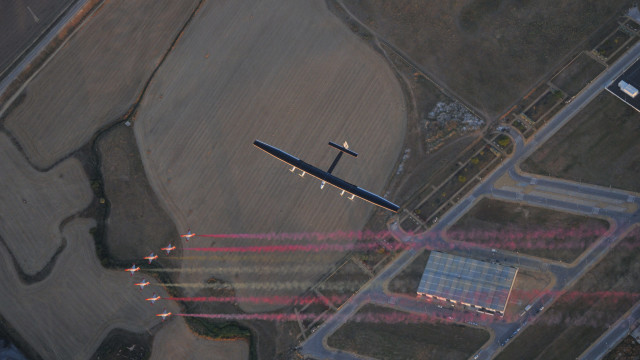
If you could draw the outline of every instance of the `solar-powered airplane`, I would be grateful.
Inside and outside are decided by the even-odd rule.
[[[340,151],[327,171],[322,170],[299,159],[275,147],[258,140],[254,140],[254,145],[259,148],[293,167],[289,170],[293,172],[297,169],[301,170],[300,176],[304,177],[305,174],[309,174],[317,179],[321,180],[321,190],[327,182],[328,183],[341,190],[341,196],[348,192],[351,196],[348,199],[353,200],[356,196],[366,201],[394,212],[399,211],[399,206],[376,194],[372,193],[357,186],[347,182],[331,174],[344,152],[356,158],[358,154],[348,149],[348,145],[345,141],[345,147],[332,142],[328,144]]]

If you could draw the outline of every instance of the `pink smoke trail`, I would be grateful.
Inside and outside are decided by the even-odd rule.
[[[336,303],[345,301],[349,297],[345,295],[340,296],[327,296],[323,298],[316,296],[281,296],[259,297],[234,297],[236,296],[225,297],[170,297],[165,299],[169,300],[191,302],[214,302],[235,303],[239,302],[276,305],[303,305],[320,303],[321,304],[326,304],[327,302]]]

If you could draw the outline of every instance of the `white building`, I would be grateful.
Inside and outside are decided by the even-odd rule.
[[[618,85],[622,91],[633,98],[635,98],[638,93],[638,89],[626,82],[621,80]]]

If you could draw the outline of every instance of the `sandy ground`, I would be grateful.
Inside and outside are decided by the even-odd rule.
[[[249,346],[247,341],[210,341],[192,334],[182,317],[176,317],[163,324],[163,329],[155,336],[152,351],[152,359],[249,359]]]
[[[105,2],[102,8],[69,41],[24,90],[27,95],[23,102],[7,117],[5,125],[16,137],[31,161],[40,168],[47,168],[64,156],[86,143],[98,129],[124,115],[135,101],[146,82],[197,3],[196,0],[183,1],[161,0],[133,1],[111,0]]]
[[[337,153],[326,145],[328,141],[347,141],[360,156],[356,159],[345,157],[333,173],[370,191],[380,192],[388,180],[400,153],[406,125],[401,89],[383,59],[354,35],[327,10],[323,1],[292,1],[258,1],[206,2],[152,82],[141,104],[134,128],[149,181],[182,232],[188,227],[199,233],[303,232],[312,231],[361,230],[372,210],[372,206],[356,199],[352,202],[340,197],[335,189],[320,190],[318,181],[291,175],[287,166],[254,147],[251,142],[257,138],[326,169]],[[214,265],[230,267],[292,262],[331,266],[343,253],[298,253],[275,255],[260,253],[247,254],[242,261],[222,260]],[[184,272],[182,282],[197,282],[214,275],[232,282],[258,281],[271,282],[314,279],[324,272],[298,274],[239,273],[233,276]],[[184,269],[212,265],[211,260],[184,261]],[[245,310],[266,310],[269,306],[241,304]],[[214,241],[194,239],[188,245],[208,246]],[[237,296],[258,295],[253,289],[240,289]],[[263,239],[243,244],[266,244]],[[239,243],[218,241],[216,245]]]
[[[45,173],[34,170],[5,134],[0,134],[0,193],[0,235],[23,271],[29,275],[34,275],[45,267],[62,243],[62,239],[59,226],[64,219],[88,206],[93,196],[86,176],[79,162],[75,159],[67,159]]]
[[[4,289],[12,290],[0,292],[1,313],[44,359],[85,359],[90,357],[111,329],[118,327],[135,332],[144,331],[161,321],[153,315],[160,312],[165,304],[149,305],[143,298],[155,291],[163,297],[167,294],[160,288],[146,289],[142,292],[132,284],[139,279],[138,275],[131,277],[127,272],[106,270],[99,265],[89,228],[96,225],[92,220],[76,219],[64,227],[63,234],[67,241],[67,245],[60,255],[50,275],[43,281],[27,286],[20,282],[5,247],[0,247],[0,282]],[[178,310],[176,305],[170,303],[166,305],[169,312]]]

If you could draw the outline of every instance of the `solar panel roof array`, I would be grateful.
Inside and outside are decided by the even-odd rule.
[[[517,268],[495,264],[433,251],[430,256],[418,288],[418,294],[425,295],[432,295],[458,302],[496,311],[503,313],[517,272]]]

